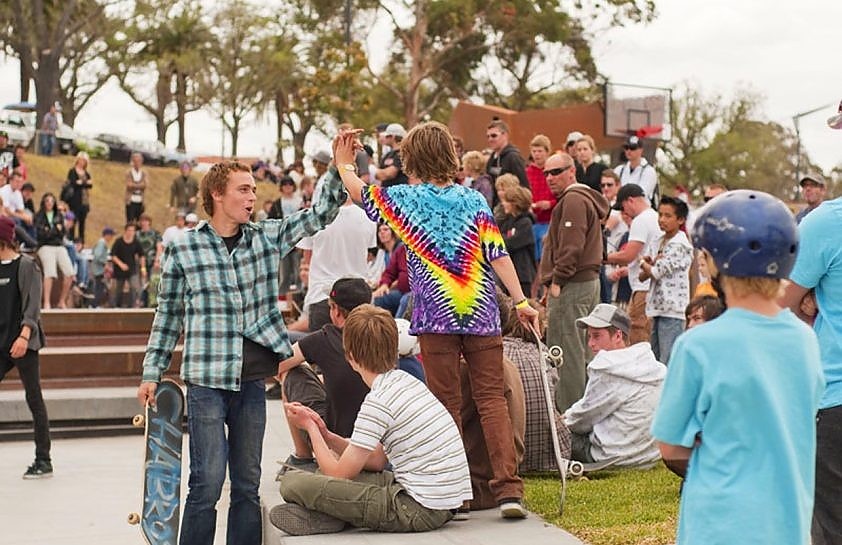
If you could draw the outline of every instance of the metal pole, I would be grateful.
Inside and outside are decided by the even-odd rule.
[[[833,103],[828,104],[797,114],[792,118],[796,133],[797,156],[796,161],[796,185],[799,185],[801,174],[800,175],[801,168],[801,151],[800,128],[799,120],[803,117],[807,116],[825,109],[834,105]]]

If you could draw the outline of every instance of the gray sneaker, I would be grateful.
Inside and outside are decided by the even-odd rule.
[[[269,515],[271,523],[280,530],[294,536],[333,533],[341,532],[345,526],[345,522],[326,514],[303,507],[293,503],[284,503],[271,508]]]
[[[282,466],[276,475],[276,482],[291,468],[312,473],[313,473],[319,468],[314,458],[299,458],[292,454],[291,453],[285,461],[277,461]]]
[[[24,474],[22,479],[36,479],[49,478],[53,476],[53,469],[51,462],[42,460],[35,460],[32,465],[30,465]]]
[[[519,499],[504,499],[499,505],[501,517],[507,519],[522,519],[526,518],[528,513]]]

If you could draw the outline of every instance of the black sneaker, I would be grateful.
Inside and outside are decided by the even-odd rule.
[[[265,394],[266,399],[282,399],[282,387],[280,383],[275,382],[273,385],[266,389]]]
[[[53,468],[50,461],[36,460],[31,464],[23,475],[23,479],[34,479],[49,478],[53,476]]]
[[[276,527],[290,535],[298,536],[341,532],[345,527],[345,522],[329,515],[303,507],[293,503],[284,503],[271,508],[269,515],[271,523]]]

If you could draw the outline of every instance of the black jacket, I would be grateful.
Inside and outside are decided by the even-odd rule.
[[[535,242],[534,234],[532,229],[534,220],[530,213],[523,213],[517,216],[506,215],[498,225],[519,280],[522,284],[527,283],[531,284],[534,280],[536,275]]]
[[[54,211],[53,222],[51,226],[44,210],[40,210],[36,214],[33,220],[37,235],[37,241],[39,246],[59,246],[63,245],[63,239],[66,233],[64,222],[64,216],[56,210]]]

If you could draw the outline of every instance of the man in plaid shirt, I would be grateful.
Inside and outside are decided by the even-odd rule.
[[[256,186],[249,167],[239,162],[224,162],[214,165],[200,183],[203,206],[211,221],[202,222],[166,248],[158,297],[158,307],[147,348],[138,398],[142,404],[154,403],[155,390],[163,372],[170,366],[172,352],[183,331],[184,345],[181,375],[187,385],[187,405],[191,461],[189,487],[179,541],[182,545],[213,544],[216,524],[216,504],[220,498],[227,467],[231,477],[231,498],[228,522],[228,544],[261,544],[261,515],[259,495],[263,435],[266,421],[264,379],[278,372],[278,362],[293,355],[278,303],[278,263],[303,237],[315,234],[333,220],[347,197],[339,176],[331,169],[318,201],[311,207],[282,220],[249,221],[256,202]]]

